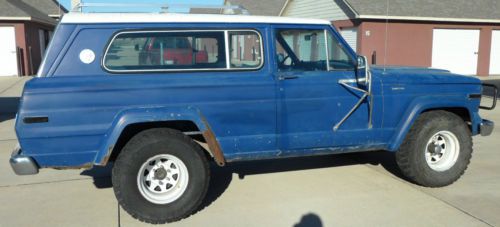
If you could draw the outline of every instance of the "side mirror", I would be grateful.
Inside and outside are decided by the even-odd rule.
[[[366,56],[358,56],[357,61],[357,75],[358,83],[368,85],[370,82],[370,70],[367,58]]]
[[[358,62],[357,65],[358,70],[361,69],[365,69],[367,66],[367,60],[366,56],[358,56],[357,61]]]

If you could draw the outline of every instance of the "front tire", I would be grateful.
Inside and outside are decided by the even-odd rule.
[[[396,161],[403,174],[412,181],[422,186],[431,187],[440,187],[450,185],[461,177],[467,168],[472,155],[472,138],[470,130],[464,121],[458,116],[452,113],[444,111],[430,111],[422,114],[416,121],[410,130],[405,140],[396,154]]]
[[[114,164],[112,175],[113,186],[116,198],[120,204],[132,217],[148,223],[160,224],[177,221],[189,216],[199,207],[207,192],[209,181],[209,166],[205,155],[198,144],[180,132],[174,130],[161,128],[142,131],[132,138],[124,147]]]

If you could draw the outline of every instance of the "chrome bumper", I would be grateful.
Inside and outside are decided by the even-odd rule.
[[[36,174],[39,172],[39,168],[35,161],[31,157],[22,155],[21,150],[19,146],[17,146],[12,153],[10,160],[10,164],[14,172],[18,175],[29,175]]]
[[[488,136],[492,134],[494,127],[494,122],[488,120],[484,120],[484,118],[480,124],[480,134],[483,136]]]

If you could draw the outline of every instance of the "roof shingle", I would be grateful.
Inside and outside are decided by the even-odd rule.
[[[227,5],[228,1],[230,5],[240,5],[247,9],[251,14],[251,15],[274,16],[279,16],[279,14],[281,10],[286,2],[286,0],[250,0],[252,1],[246,0],[227,0],[226,3]]]
[[[3,19],[10,18],[14,20],[31,20],[43,23],[51,24],[55,24],[58,22],[48,15],[55,15],[59,14],[59,10],[56,14],[54,10],[50,8],[50,4],[45,4],[49,2],[53,4],[55,3],[51,0],[0,0],[0,15]]]
[[[68,12],[68,11],[65,7],[60,4],[55,0],[21,0],[23,1],[39,10],[39,11],[44,13],[47,15],[61,15]]]

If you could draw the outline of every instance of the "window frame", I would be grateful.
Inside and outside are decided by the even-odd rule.
[[[253,29],[201,29],[191,30],[175,29],[169,30],[159,29],[157,30],[153,29],[151,30],[123,30],[115,33],[112,38],[108,41],[102,58],[101,59],[101,68],[105,71],[112,74],[129,73],[150,73],[173,72],[193,72],[216,71],[256,71],[262,69],[265,63],[265,57],[263,39],[261,34],[259,30]],[[136,34],[141,33],[145,34],[150,33],[182,33],[185,32],[222,32],[224,36],[224,51],[226,59],[225,60],[225,67],[217,68],[203,68],[199,69],[195,68],[189,69],[139,69],[123,70],[109,69],[105,64],[108,53],[113,43],[117,37],[123,34]],[[230,61],[228,57],[230,55],[229,38],[229,32],[251,32],[255,33],[258,37],[260,45],[261,60],[259,65],[255,67],[247,68],[231,68]]]

